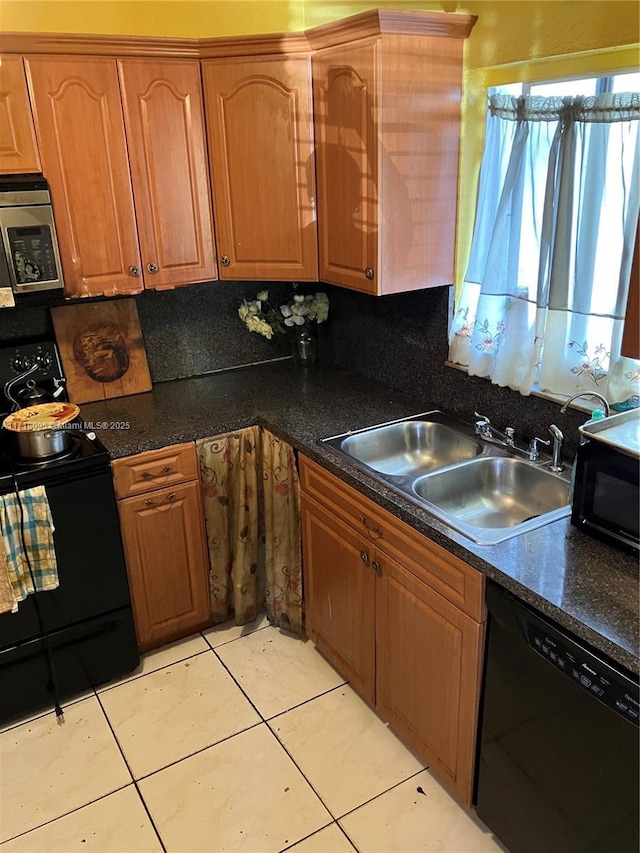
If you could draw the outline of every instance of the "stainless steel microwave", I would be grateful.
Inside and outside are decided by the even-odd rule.
[[[45,291],[56,291],[61,297],[64,284],[56,232],[48,185],[42,175],[22,175],[0,176],[0,285],[11,288],[15,295]]]
[[[639,483],[640,461],[640,410],[633,410],[606,418],[580,427],[583,443],[579,446],[576,461],[571,521],[575,526],[592,535],[630,552],[638,554],[640,550],[640,494]]]

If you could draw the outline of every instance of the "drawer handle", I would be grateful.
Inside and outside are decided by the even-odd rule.
[[[379,538],[382,536],[382,532],[377,525],[370,525],[365,516],[363,515],[359,515],[359,519],[362,524],[369,534],[374,538]]]
[[[145,506],[150,507],[155,506],[155,504],[154,500],[150,499],[146,499],[144,503],[145,503]]]
[[[160,474],[155,475],[148,471],[143,471],[141,475],[144,480],[150,480],[154,479],[158,476],[165,475],[172,473],[172,466],[166,466],[162,468]]]
[[[173,501],[174,500],[176,496],[175,493],[169,493],[166,498],[166,500],[165,502],[169,503]]]
[[[369,557],[366,551],[362,550],[360,553],[361,561],[362,559],[363,563],[368,564],[369,560]]]
[[[371,566],[372,570],[379,576],[383,575],[382,574],[382,569],[381,564],[377,561],[372,561]]]

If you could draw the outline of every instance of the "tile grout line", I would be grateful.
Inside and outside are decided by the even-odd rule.
[[[247,695],[229,668],[216,652],[212,649],[217,658],[228,673],[231,678],[259,715],[268,732],[272,735],[276,742],[292,762],[302,777],[304,779],[332,819],[330,823],[336,820],[334,816],[307,777],[303,772],[299,765],[280,741],[269,725],[267,721],[252,701]],[[312,699],[300,704],[307,704]]]
[[[373,797],[341,815],[339,817],[335,817],[306,775],[302,770],[292,755],[270,727],[269,723],[292,710],[297,709],[315,700],[349,684],[347,681],[292,707],[273,716],[266,719],[245,692],[242,687],[229,668],[217,653],[213,647],[212,649],[217,658],[260,717],[279,745],[285,752],[332,818],[332,822],[336,823],[341,819],[361,807],[374,800],[426,769],[429,769],[423,767],[418,771],[405,779],[401,780]],[[355,847],[350,838],[347,836],[350,843]],[[346,836],[347,835],[341,827],[340,828]]]
[[[100,699],[100,695],[97,695],[98,702],[108,726],[113,736],[119,751],[132,780],[133,785],[136,791],[164,853],[167,853],[166,848],[156,825],[143,797],[123,749],[120,743],[106,711]]]
[[[293,710],[297,710],[310,703],[318,699],[326,696],[332,692],[343,688],[350,685],[348,681],[345,681],[340,684],[328,689],[327,690],[288,708],[264,719],[264,721],[268,723],[281,717]]]
[[[117,683],[103,687],[96,691],[96,695],[106,693],[126,684],[136,681],[153,674],[161,671],[175,665],[212,651],[212,649],[203,649],[199,651],[180,659],[164,665],[155,669],[133,676],[129,676]]]
[[[79,811],[129,787],[134,781],[128,783],[104,794],[82,805],[72,809],[33,827],[8,838],[0,842],[0,848],[11,841],[37,830],[41,829],[46,826]]]
[[[5,734],[14,729],[27,724],[33,723],[55,712],[55,709],[52,707],[44,711],[38,712],[32,716],[27,717],[27,719],[21,721],[17,721],[8,725],[0,730],[0,736]],[[72,698],[60,703],[64,714],[66,709],[80,702],[97,696],[96,688],[91,687],[92,694],[74,699]]]
[[[198,632],[209,646],[213,652],[217,648],[243,639],[269,627],[276,627],[267,622],[267,624],[234,638],[222,642],[216,645],[218,646],[213,646],[203,631]],[[224,622],[219,624],[225,624]]]
[[[332,826],[336,825],[339,830],[341,830],[336,821],[332,820],[324,826],[320,827],[319,829],[315,830],[302,838],[294,842],[286,847],[281,849],[278,853],[286,853],[294,847],[299,844],[311,838],[317,834],[327,829]]]
[[[188,759],[192,758],[229,740],[235,737],[245,733],[261,725],[265,724],[264,720],[260,720],[255,723],[241,730],[212,743],[198,749],[157,769],[143,775],[138,778],[133,780],[135,784],[146,780]]]
[[[388,788],[357,806],[349,810],[336,819],[337,822],[349,816],[364,806],[373,802],[406,782],[411,780],[426,770],[429,770],[429,767],[423,767],[418,771],[392,785]]]

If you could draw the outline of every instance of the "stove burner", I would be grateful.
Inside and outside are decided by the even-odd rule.
[[[80,439],[75,435],[71,437],[71,447],[57,454],[45,457],[34,459],[30,459],[22,457],[13,457],[13,464],[16,470],[37,470],[50,464],[73,458],[78,454],[80,447]]]

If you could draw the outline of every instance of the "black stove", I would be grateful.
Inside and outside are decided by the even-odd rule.
[[[94,432],[79,430],[71,435],[71,448],[60,455],[38,460],[26,460],[11,454],[5,434],[0,434],[0,493],[12,490],[14,475],[20,488],[27,488],[35,485],[52,483],[63,477],[67,478],[83,472],[87,474],[96,469],[110,470],[110,456],[108,450],[96,436]]]
[[[68,425],[72,432],[70,448],[58,456],[25,460],[11,453],[8,432],[0,429],[0,498],[13,500],[13,494],[42,484],[45,488],[54,524],[53,540],[57,559],[59,588],[31,595],[18,604],[18,613],[0,613],[0,723],[31,712],[131,671],[139,662],[139,658],[108,450],[93,432],[84,430],[81,420]],[[55,343],[44,342],[0,349],[0,410],[3,418],[18,404],[67,399],[65,381]],[[50,660],[54,664],[57,691],[53,689]]]

